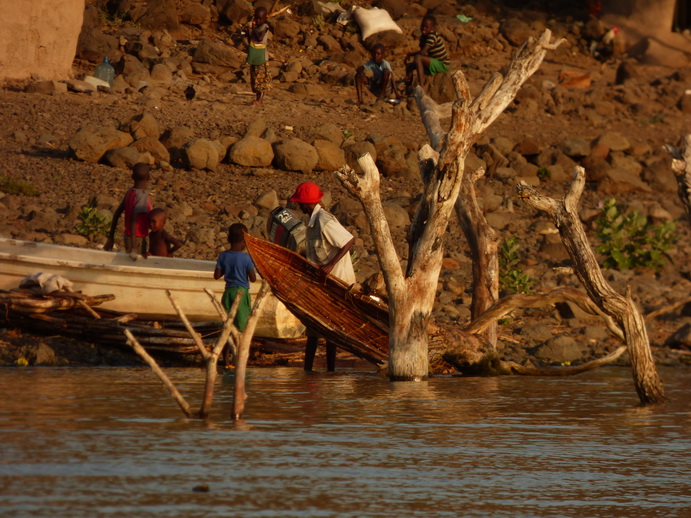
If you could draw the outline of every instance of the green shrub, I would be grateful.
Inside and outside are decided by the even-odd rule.
[[[32,196],[36,196],[40,193],[32,184],[26,181],[14,179],[5,175],[0,175],[0,191],[7,193],[5,194]]]
[[[595,250],[604,256],[603,268],[628,269],[641,266],[659,269],[663,267],[666,261],[671,259],[665,251],[671,249],[678,238],[675,232],[676,226],[673,221],[665,222],[659,225],[651,225],[645,216],[641,215],[635,210],[628,214],[623,214],[616,205],[616,199],[606,199],[600,216],[596,221],[596,231],[600,244]]]
[[[502,243],[499,250],[499,275],[500,291],[504,293],[521,293],[530,294],[535,281],[528,275],[524,273],[518,266],[520,259],[519,253],[520,247],[518,243],[518,238],[506,238]]]
[[[83,205],[80,213],[78,216],[80,223],[77,227],[77,231],[80,235],[87,236],[107,236],[111,225],[111,220],[101,214],[91,205]]]

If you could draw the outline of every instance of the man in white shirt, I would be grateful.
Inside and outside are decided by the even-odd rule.
[[[319,203],[323,197],[323,193],[315,183],[305,182],[298,186],[294,194],[290,197],[290,201],[298,203],[302,212],[311,216],[307,226],[306,247],[306,256],[308,260],[318,265],[325,274],[331,274],[337,277],[349,285],[356,282],[355,274],[349,252],[354,243],[355,239],[338,221],[334,216],[320,206]],[[316,351],[319,336],[308,328],[304,369],[311,372]],[[327,371],[335,371],[336,346],[327,340]]]

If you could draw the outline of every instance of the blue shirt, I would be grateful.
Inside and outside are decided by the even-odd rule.
[[[368,71],[372,71],[373,75],[372,80],[374,83],[378,83],[382,81],[384,72],[386,70],[392,72],[391,66],[386,60],[382,60],[381,64],[378,65],[373,59],[371,59],[363,65],[363,68]]]
[[[251,258],[247,253],[243,252],[227,250],[221,253],[216,264],[216,268],[220,269],[226,282],[225,288],[243,287],[249,291],[249,280],[248,278],[249,272],[255,268],[254,264]]]

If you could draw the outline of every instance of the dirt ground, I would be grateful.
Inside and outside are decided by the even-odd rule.
[[[114,125],[144,111],[152,113],[163,129],[186,125],[198,137],[216,139],[226,136],[242,136],[249,123],[262,117],[278,138],[294,136],[309,141],[314,129],[330,122],[360,141],[376,135],[391,136],[418,148],[427,138],[412,101],[395,108],[387,105],[357,106],[354,87],[322,84],[324,94],[302,96],[289,91],[290,84],[276,82],[261,108],[251,106],[252,95],[246,82],[226,83],[213,77],[189,77],[197,86],[197,97],[187,102],[183,94],[186,83],[171,83],[162,97],[135,91],[123,93],[65,93],[50,95],[23,92],[24,83],[5,84],[0,93],[0,175],[26,181],[35,187],[39,194],[34,197],[0,193],[0,236],[53,241],[60,234],[75,234],[81,207],[96,198],[101,206],[112,209],[130,185],[129,171],[76,160],[68,152],[68,141],[83,125]],[[688,117],[665,92],[680,82],[690,87],[691,71],[636,64],[637,77],[625,87],[614,83],[616,72],[626,55],[601,63],[581,48],[568,43],[563,49],[548,54],[539,71],[527,83],[538,92],[558,83],[563,72],[589,76],[588,105],[556,114],[548,109],[528,110],[524,104],[514,102],[489,129],[486,138],[504,137],[515,143],[530,142],[543,149],[558,145],[567,137],[583,137],[590,141],[610,130],[625,136],[648,159],[663,157],[662,144],[675,143],[688,131]],[[191,225],[205,223],[219,229],[233,221],[237,206],[249,204],[260,194],[274,188],[280,201],[289,195],[297,184],[308,179],[319,183],[335,202],[350,197],[331,172],[302,173],[242,167],[223,162],[216,171],[155,169],[150,192],[157,205],[173,207],[185,202],[195,207],[192,218],[171,218],[171,233],[185,237]],[[661,204],[678,222],[679,242],[671,254],[675,262],[661,271],[609,272],[608,276],[620,290],[628,283],[634,285],[634,296],[646,313],[689,295],[690,279],[691,234],[676,193],[649,191],[616,194],[621,206]],[[549,261],[539,253],[540,239],[535,226],[546,219],[531,212],[515,196],[514,182],[490,178],[483,181],[484,189],[502,198],[501,206],[515,215],[500,232],[502,237],[519,236],[523,243],[521,267],[537,281],[534,291],[538,292],[562,285],[579,285],[573,277],[565,279],[554,270],[562,261]],[[513,48],[494,50],[472,46],[452,54],[452,68],[464,71],[474,96],[491,75],[508,65]],[[500,334],[508,356],[521,357],[521,339],[514,331],[536,319],[550,323],[555,331],[580,336],[582,326],[548,311],[517,312]],[[466,244],[457,224],[452,222],[446,238],[447,256],[458,261],[456,269],[442,271],[441,285],[453,278],[466,282],[467,290],[453,302],[467,309],[470,268]],[[420,191],[420,181],[402,178],[383,178],[381,192],[384,199],[414,198]],[[650,323],[651,341],[657,347],[690,318],[672,314]],[[371,240],[362,233],[360,247],[363,256],[360,275],[378,269]],[[607,196],[598,191],[597,185],[589,182],[580,207],[593,213]],[[181,256],[213,260],[218,249],[183,249]],[[569,184],[557,181],[541,182],[540,190],[559,197]],[[605,117],[588,116],[599,99],[608,101],[615,109]],[[498,22],[488,12],[474,21],[481,28],[496,31]],[[276,44],[275,60],[288,63],[296,49]],[[616,342],[610,339],[589,343],[593,356],[610,349]],[[435,314],[437,320],[463,323],[463,318],[450,318],[440,303]],[[395,50],[389,57],[396,71],[403,67],[403,53]],[[656,348],[659,358],[677,364],[678,355]],[[405,228],[394,230],[401,251],[405,249]],[[77,73],[94,66],[83,62],[74,63]],[[85,246],[102,246],[103,236],[90,240]],[[309,58],[316,59],[314,50],[304,53]],[[681,74],[683,80],[675,82],[669,78]],[[557,20],[565,27],[569,20]],[[578,88],[569,90],[584,95]]]

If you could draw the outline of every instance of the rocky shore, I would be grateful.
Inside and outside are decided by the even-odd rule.
[[[168,231],[186,241],[180,256],[213,260],[226,245],[225,227],[242,220],[254,235],[265,235],[267,214],[303,180],[316,181],[328,193],[325,202],[357,238],[354,253],[359,281],[379,271],[367,221],[358,202],[347,193],[330,172],[369,151],[382,173],[382,195],[401,259],[406,261],[406,229],[416,208],[419,189],[417,150],[427,139],[412,97],[395,106],[383,103],[355,105],[354,69],[368,58],[367,48],[377,41],[386,44],[396,78],[402,79],[405,53],[416,50],[420,16],[432,11],[450,51],[453,70],[462,70],[474,92],[505,65],[518,45],[547,28],[567,41],[554,52],[475,148],[467,167],[485,166],[491,174],[479,184],[479,200],[489,222],[503,238],[517,238],[518,269],[535,281],[531,289],[537,294],[562,286],[579,286],[576,278],[563,269],[569,262],[554,225],[518,201],[514,186],[522,180],[555,197],[566,191],[574,165],[584,166],[589,181],[579,207],[595,247],[595,222],[606,199],[615,198],[621,211],[639,211],[652,224],[674,221],[678,238],[665,268],[607,269],[607,278],[620,293],[628,286],[644,314],[687,298],[691,289],[691,228],[684,215],[664,144],[675,143],[689,131],[691,69],[645,64],[625,54],[623,43],[617,43],[609,60],[596,60],[588,49],[609,28],[601,22],[539,11],[513,11],[488,2],[457,6],[451,2],[383,0],[374,4],[389,11],[403,33],[383,32],[362,41],[356,26],[335,24],[319,2],[301,2],[272,20],[275,35],[270,45],[274,86],[261,108],[252,107],[240,27],[249,15],[246,2],[187,2],[172,20],[164,11],[137,11],[140,2],[115,2],[110,14],[96,3],[87,5],[72,81],[7,82],[0,92],[0,232],[1,236],[86,247],[101,247],[106,239],[93,218],[85,228],[85,206],[108,221],[129,185],[130,165],[143,160],[153,164],[152,199],[169,212]],[[569,306],[516,312],[501,325],[500,338],[507,359],[548,363],[580,362],[600,355],[618,345],[601,324]],[[471,267],[467,246],[457,222],[451,222],[446,238],[445,255],[434,320],[462,325],[469,320]],[[691,346],[691,305],[687,304],[648,321],[656,358],[670,364],[683,363]],[[111,88],[97,87],[83,79],[106,54],[118,73]],[[2,363],[13,364],[12,348],[28,347],[33,339],[22,334],[22,345],[7,331],[0,338]],[[427,87],[440,104],[453,100],[453,86],[449,76],[437,78]],[[34,364],[62,363],[59,341],[53,355],[33,353]],[[102,352],[85,354],[111,364],[121,361]],[[191,85],[196,95],[188,101],[184,93]]]

